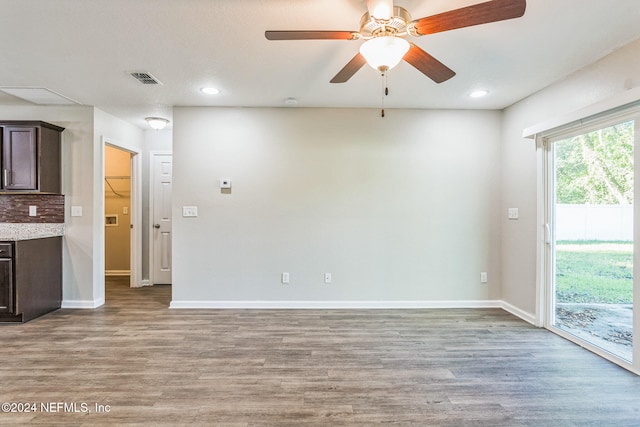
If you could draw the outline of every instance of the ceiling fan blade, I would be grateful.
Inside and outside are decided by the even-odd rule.
[[[333,78],[329,83],[343,83],[347,82],[350,78],[366,64],[365,58],[358,52]]]
[[[366,0],[368,11],[370,16],[376,19],[383,20],[388,20],[392,17],[393,13],[393,0]]]
[[[425,35],[466,27],[505,20],[516,18],[523,16],[526,8],[526,0],[494,0],[446,12],[415,20],[412,23],[418,35]]]
[[[359,38],[359,33],[351,31],[265,31],[265,37],[269,40],[311,40],[315,39],[334,40],[354,40]]]
[[[453,77],[456,73],[445,65],[419,47],[412,43],[406,55],[402,58],[435,82],[437,83],[441,83]]]

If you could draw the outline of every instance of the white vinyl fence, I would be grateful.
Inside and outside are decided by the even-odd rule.
[[[581,205],[559,204],[556,207],[556,240],[578,240],[633,241],[633,205]]]

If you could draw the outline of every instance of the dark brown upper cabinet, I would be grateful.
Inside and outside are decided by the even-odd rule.
[[[61,134],[64,128],[44,122],[22,121],[0,121],[0,126],[2,130],[2,163],[1,190],[8,192],[32,192],[61,193]]]

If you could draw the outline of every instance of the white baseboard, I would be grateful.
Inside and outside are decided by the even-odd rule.
[[[438,308],[502,308],[502,301],[480,300],[478,301],[173,301],[169,304],[171,309],[415,309]]]
[[[532,314],[524,311],[504,301],[501,301],[501,308],[517,317],[518,317],[527,322],[535,326],[536,326],[536,317]]]
[[[106,270],[105,272],[105,276],[129,276],[130,274],[130,270]]]
[[[456,308],[500,308],[535,326],[535,316],[520,309],[504,301],[492,300],[470,301],[171,301],[170,309],[433,309]],[[68,309],[95,309],[105,304],[104,299],[99,300],[63,300],[61,307]]]
[[[66,309],[94,309],[99,307],[105,304],[104,298],[99,300],[63,300],[61,304],[61,308]]]

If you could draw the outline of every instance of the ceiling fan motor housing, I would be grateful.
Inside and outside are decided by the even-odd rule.
[[[363,39],[369,39],[384,36],[396,36],[403,37],[408,34],[408,27],[411,20],[411,16],[407,10],[398,6],[393,6],[393,16],[387,20],[383,20],[374,18],[367,12],[362,16],[360,24],[360,34]]]

